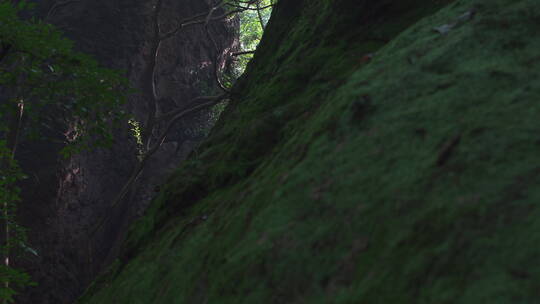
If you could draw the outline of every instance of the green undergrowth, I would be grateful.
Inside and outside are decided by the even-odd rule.
[[[540,2],[533,0],[388,1],[281,1],[276,7],[257,53],[233,91],[233,99],[209,138],[170,179],[143,218],[133,226],[120,260],[90,288],[80,303],[516,303],[540,303],[540,126],[540,38]]]

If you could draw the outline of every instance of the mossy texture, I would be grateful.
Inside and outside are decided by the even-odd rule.
[[[231,103],[210,137],[171,178],[145,216],[133,227],[120,260],[92,286],[79,303],[235,303],[491,303],[540,303],[540,35],[540,2],[536,0],[474,0],[442,1],[280,0],[260,46],[244,77],[236,85]]]

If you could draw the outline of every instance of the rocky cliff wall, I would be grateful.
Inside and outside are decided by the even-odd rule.
[[[30,272],[38,286],[29,288],[18,298],[17,303],[48,304],[72,303],[99,271],[115,257],[119,242],[123,239],[127,225],[145,209],[149,201],[156,193],[155,189],[172,169],[176,168],[203,135],[204,128],[208,128],[208,112],[202,112],[187,118],[177,124],[163,146],[149,162],[127,200],[111,209],[111,203],[129,176],[136,162],[136,144],[127,124],[115,131],[115,143],[112,148],[87,151],[66,160],[59,159],[58,151],[63,145],[48,141],[24,143],[19,159],[26,173],[31,177],[23,187],[24,202],[20,208],[22,222],[29,230],[29,243],[39,254],[39,258],[30,254],[18,263]],[[145,98],[144,70],[148,67],[149,50],[154,31],[153,16],[155,1],[93,0],[69,1],[49,1],[37,1],[41,16],[61,29],[74,41],[77,49],[92,55],[105,66],[124,70],[136,92],[129,97],[125,110],[143,124],[149,103]],[[156,64],[154,77],[159,105],[162,109],[185,105],[193,97],[217,92],[212,65],[217,52],[225,52],[236,46],[236,21],[232,19],[210,23],[209,28],[216,38],[218,45],[217,51],[200,25],[187,28],[163,43]],[[179,21],[209,10],[206,2],[195,0],[165,1],[159,20],[160,27],[166,30],[173,28]],[[94,233],[95,227],[105,217],[109,218],[101,229]],[[63,130],[51,130],[58,133]]]
[[[80,303],[235,303],[537,303],[540,296],[540,249],[538,240],[540,227],[539,97],[540,2],[533,0],[381,1],[340,0],[279,0],[260,46],[244,77],[235,86],[231,103],[207,141],[171,178],[141,220],[134,225],[120,257],[107,273],[97,280]]]

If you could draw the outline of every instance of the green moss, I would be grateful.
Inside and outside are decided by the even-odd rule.
[[[209,139],[170,180],[145,217],[133,228],[119,267],[87,293],[81,303],[454,303],[538,303],[540,286],[540,187],[539,56],[540,2],[531,0],[457,0],[438,12],[444,1],[365,2],[364,1],[318,1],[305,3],[281,0],[254,60],[234,90],[235,96]],[[444,36],[432,29],[450,23],[472,8],[476,14]],[[369,63],[363,56],[375,52]]]

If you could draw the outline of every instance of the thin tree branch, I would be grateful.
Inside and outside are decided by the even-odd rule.
[[[75,3],[81,2],[81,0],[66,0],[68,1],[60,2],[56,2],[49,10],[45,18],[46,21],[49,21],[52,16],[62,7],[68,6],[69,5]]]
[[[265,26],[263,18],[261,13],[260,2],[256,2],[256,9],[258,17],[262,31],[264,32],[265,28]]]
[[[223,97],[223,94],[215,96],[201,96],[194,98],[187,103],[187,106],[178,109],[172,110],[168,112],[161,115],[159,115],[154,119],[158,122],[164,121],[168,119],[172,118],[179,113],[191,107],[193,103],[202,101],[207,100],[212,100]]]
[[[9,156],[4,156],[5,158],[0,160],[1,162],[1,166],[6,168],[8,170],[11,162],[15,159],[15,155],[18,144],[23,122],[24,106],[23,100],[20,100],[17,105],[18,110],[15,116],[11,118],[10,126],[9,126],[7,138],[7,147],[10,152]],[[12,245],[13,239],[11,228],[10,217],[14,217],[13,211],[10,211],[8,198],[3,203],[3,209],[4,229],[5,245],[3,249],[4,260],[3,263],[5,267],[10,268],[10,263],[11,254],[10,250]],[[4,287],[8,290],[10,281],[6,280],[4,283]],[[3,185],[7,188],[10,185]],[[3,302],[7,304],[7,301]]]
[[[254,54],[255,52],[255,50],[249,50],[251,51],[247,51],[235,52],[229,54],[232,56],[238,56],[243,55]]]
[[[146,144],[146,152],[140,156],[140,160],[133,169],[131,174],[109,207],[113,208],[119,204],[125,197],[142,173],[147,162],[159,149],[165,141],[167,135],[176,122],[180,119],[195,112],[214,106],[223,100],[228,96],[229,91],[221,82],[219,75],[219,67],[221,57],[218,46],[214,38],[209,31],[209,23],[212,21],[221,20],[229,16],[245,11],[245,9],[239,9],[224,13],[217,16],[213,15],[215,11],[225,5],[224,0],[219,0],[215,5],[209,4],[209,11],[183,20],[176,28],[169,32],[163,34],[160,29],[159,18],[162,7],[162,0],[157,0],[153,17],[154,33],[150,47],[150,52],[147,59],[148,61],[142,77],[143,97],[148,99],[150,109],[148,115],[144,128],[142,136],[143,140]],[[214,76],[218,86],[226,93],[215,96],[203,96],[197,97],[191,100],[186,107],[176,109],[160,115],[156,115],[158,96],[155,83],[155,77],[157,61],[161,44],[164,40],[171,38],[184,28],[197,24],[204,25],[205,31],[212,43],[216,52],[216,59],[214,65]],[[167,121],[164,130],[156,137],[156,141],[152,144],[151,139],[153,130],[159,122]],[[103,225],[108,220],[110,215],[101,219],[97,225],[89,232],[92,237]]]
[[[242,6],[229,3],[226,4],[226,5],[231,7],[240,9],[244,10],[248,10],[253,11],[259,9],[258,8],[254,8]],[[262,10],[273,7],[274,5],[275,4],[271,4],[269,5],[263,6],[259,8],[260,9]]]
[[[131,175],[115,199],[110,206],[112,208],[119,204],[129,191],[133,184],[139,177],[146,163],[150,158],[161,146],[165,140],[168,133],[174,124],[180,119],[192,113],[215,105],[222,101],[227,96],[224,94],[222,95],[216,96],[216,98],[188,109],[182,111],[176,114],[167,124],[164,131],[160,135],[156,143],[142,156],[140,161],[133,170]],[[107,215],[95,226],[90,235],[94,235],[102,226],[109,219],[110,215]]]
[[[206,18],[197,20],[197,18],[202,18],[200,17],[208,16],[208,12],[206,13],[197,15],[197,17],[189,18],[181,23],[173,30],[163,35],[160,39],[163,40],[170,38],[175,35],[181,30],[186,27],[201,24],[205,24],[207,20]],[[210,21],[214,21],[221,20],[227,17],[244,11],[243,9],[239,9],[237,10],[231,11],[218,16],[209,18],[208,20]]]
[[[154,33],[150,43],[150,52],[145,69],[142,74],[142,90],[144,99],[146,99],[148,104],[148,111],[147,116],[141,136],[143,142],[147,148],[150,146],[152,137],[152,130],[154,129],[156,112],[157,112],[157,105],[158,95],[156,85],[156,67],[162,40],[160,39],[161,31],[159,22],[163,1],[161,0],[157,0],[154,9],[154,13],[152,19]]]
[[[208,37],[211,41],[213,45],[216,52],[216,58],[214,62],[214,76],[217,83],[221,90],[222,90],[227,93],[229,93],[229,91],[222,83],[219,76],[219,65],[221,61],[221,56],[219,53],[219,49],[217,44],[214,38],[211,34],[208,26],[215,8],[211,8],[209,12],[204,25],[205,31]]]

